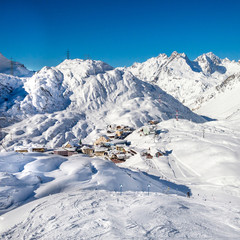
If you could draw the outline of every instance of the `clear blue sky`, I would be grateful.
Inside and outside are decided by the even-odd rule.
[[[0,52],[7,57],[23,63],[29,68],[37,70],[44,66],[55,66],[65,59],[67,49],[70,49],[70,58],[83,58],[88,54],[91,59],[102,60],[113,66],[130,66],[134,61],[142,62],[151,57],[156,56],[160,53],[170,54],[174,51],[185,52],[191,60],[204,53],[211,51],[222,58],[227,57],[232,60],[240,60],[240,0],[190,0],[164,0],[111,0],[68,0],[64,1],[58,0],[0,0]]]

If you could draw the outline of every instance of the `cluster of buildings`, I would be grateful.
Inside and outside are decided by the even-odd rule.
[[[84,154],[88,155],[92,157],[94,156],[103,157],[112,161],[116,163],[119,163],[124,161],[137,153],[131,148],[130,143],[125,138],[135,130],[131,127],[118,125],[108,125],[105,133],[99,136],[92,145],[88,144],[82,144],[81,140],[75,139],[67,142],[60,148],[56,149],[51,153],[67,157],[77,154]],[[154,134],[156,134],[156,121],[150,121],[147,126],[143,126],[139,131],[140,136]],[[34,147],[28,148],[20,147],[16,147],[14,151],[23,153],[26,152],[44,152],[47,150],[42,147]],[[149,152],[151,151],[141,152],[142,157],[151,158],[154,156]],[[155,157],[163,156],[163,153],[161,152],[156,152]]]
[[[109,125],[106,130],[106,134],[102,134],[92,145],[87,144],[83,144],[77,140],[75,141],[70,141],[63,145],[61,148],[54,150],[54,154],[57,154],[63,156],[70,156],[76,154],[83,153],[81,154],[86,154],[92,157],[94,156],[103,157],[112,161],[116,163],[124,161],[128,158],[136,154],[136,152],[130,148],[130,143],[125,139],[129,134],[133,132],[133,128],[126,126]]]

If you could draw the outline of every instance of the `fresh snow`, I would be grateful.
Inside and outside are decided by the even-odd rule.
[[[206,115],[209,117],[216,119],[230,119],[238,117],[240,120],[240,99],[239,95],[240,89],[240,74],[236,74],[231,76],[225,80],[221,85],[216,86],[216,90],[214,94],[213,93],[211,99],[201,106],[197,111],[197,113]]]
[[[13,105],[4,115],[7,120],[12,117],[16,121],[23,120],[8,128],[4,129],[8,134],[3,141],[5,148],[10,149],[18,145],[28,145],[32,143],[39,143],[51,148],[62,146],[65,142],[75,138],[85,138],[93,133],[93,137],[97,137],[98,129],[103,129],[110,124],[118,124],[129,125],[133,127],[138,127],[150,120],[155,119],[160,121],[175,118],[177,110],[180,118],[188,119],[197,122],[204,122],[205,120],[192,112],[186,107],[158,87],[142,81],[137,78],[130,72],[126,70],[113,69],[108,65],[100,61],[74,59],[76,60],[66,60],[56,67],[49,68],[45,67],[31,78],[27,79],[24,83],[24,88],[26,95],[24,99],[19,101],[15,101]]]
[[[130,158],[124,163],[116,165],[107,160],[78,155],[67,158],[37,153],[1,153],[1,182],[5,184],[1,188],[1,203],[2,213],[9,211],[1,216],[1,225],[0,236],[4,239],[18,238],[63,239],[88,239],[92,238],[131,239],[176,239],[183,238],[200,239],[204,238],[213,239],[237,239],[240,233],[239,210],[240,187],[239,168],[239,155],[240,133],[237,129],[223,126],[224,122],[210,122],[202,124],[198,124],[184,120],[169,120],[157,124],[157,136],[152,135],[142,136],[138,129],[128,136],[131,146],[138,154]],[[148,160],[140,154],[145,151],[149,151],[154,157]],[[157,157],[153,154],[158,151],[162,151],[166,155]],[[190,198],[185,197],[188,190],[191,194]],[[14,208],[27,202],[30,202],[15,209]]]
[[[183,53],[173,52],[169,57],[165,54],[161,54],[157,57],[152,58],[142,63],[136,63],[127,69],[140,79],[155,84],[187,106],[192,109],[200,108],[202,104],[210,99],[216,90],[215,87],[223,82],[229,77],[240,72],[240,63],[227,59],[221,59],[210,52],[211,53],[204,54],[192,61]]]
[[[186,55],[175,52],[170,57],[162,54],[141,64],[137,63],[128,68],[114,68],[100,61],[75,59],[66,60],[56,67],[45,67],[30,78],[22,78],[3,73],[0,74],[0,122],[1,126],[0,173],[0,239],[238,239],[240,235],[240,178],[239,174],[240,164],[240,134],[239,63],[225,59],[220,59],[212,53],[204,54],[193,61],[189,60]],[[90,157],[80,154],[69,157],[63,157],[46,153],[18,153],[11,151],[15,148],[30,148],[36,145],[52,149],[72,140],[81,139],[83,143],[91,144],[101,135],[106,133],[107,125],[113,124],[132,126],[136,129],[126,139],[131,145],[131,149],[137,153],[122,163],[116,164],[104,158]],[[144,135],[149,119],[159,121],[152,134]],[[180,102],[196,110],[199,115],[192,112]],[[177,110],[179,121],[175,119]],[[157,156],[159,152],[164,156]]]

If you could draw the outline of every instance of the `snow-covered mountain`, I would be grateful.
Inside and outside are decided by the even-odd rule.
[[[196,109],[200,107],[202,103],[210,99],[212,94],[216,91],[215,87],[225,81],[229,76],[240,73],[240,62],[231,61],[227,58],[221,59],[210,52],[211,53],[204,54],[192,61],[183,53],[173,52],[169,57],[165,54],[161,54],[157,57],[152,58],[142,63],[136,63],[127,69],[130,71],[141,80],[153,83],[157,85],[167,92],[192,109]]]
[[[18,62],[13,61],[12,63],[11,62],[11,60],[10,60],[5,57],[0,53],[0,73],[11,74],[11,63],[12,64],[13,70],[13,74],[14,76],[23,77],[28,77],[32,76],[34,72],[29,70],[22,64]]]
[[[203,118],[193,113],[179,102],[158,87],[138,79],[132,73],[125,69],[114,69],[110,66],[100,61],[86,60],[74,59],[76,60],[66,60],[56,67],[49,68],[45,67],[31,78],[25,80],[22,87],[27,94],[23,100],[14,100],[14,104],[5,113],[5,117],[13,117],[17,120],[22,119],[22,122],[11,127],[9,134],[4,140],[7,147],[17,144],[21,145],[32,142],[47,144],[48,147],[60,146],[66,141],[75,137],[80,138],[84,138],[95,129],[102,129],[109,124],[123,124],[138,127],[144,124],[149,120],[153,119],[158,120],[166,120],[175,117],[177,109],[179,113],[179,118],[188,119],[197,122],[204,122]]]
[[[7,111],[9,107],[13,105],[15,100],[25,96],[25,92],[23,88],[23,79],[13,76],[5,74],[1,74],[0,72],[0,106],[1,112],[6,111]]]
[[[234,74],[230,76],[220,84],[215,87],[215,89],[210,96],[206,96],[208,97],[202,105],[197,111],[199,114],[203,114],[213,118],[222,119],[226,118],[229,119],[240,119],[240,99],[239,95],[240,89],[240,74]]]
[[[12,150],[14,146],[44,145],[48,148],[57,147],[74,138],[81,138],[84,143],[89,143],[100,134],[105,133],[107,124],[122,124],[138,128],[125,138],[131,144],[130,149],[135,153],[122,163],[116,164],[105,158],[91,157],[81,154],[69,157],[65,157],[44,153],[18,153],[11,151],[5,152],[3,148],[0,154],[0,239],[160,239],[237,239],[240,234],[240,214],[239,210],[240,186],[239,167],[240,149],[240,105],[239,100],[240,80],[239,63],[219,59],[211,53],[205,54],[190,62],[185,54],[179,54],[175,52],[169,57],[162,55],[130,68],[114,68],[100,61],[84,60],[66,60],[56,67],[45,67],[30,78],[20,78],[0,73],[0,121],[2,145],[6,150]],[[198,113],[214,118],[224,118],[220,120],[207,122],[158,86],[162,84],[182,101],[191,106],[198,107]],[[143,125],[152,119],[161,121],[155,127],[155,134],[142,135]],[[174,120],[177,109],[179,114],[179,121]]]

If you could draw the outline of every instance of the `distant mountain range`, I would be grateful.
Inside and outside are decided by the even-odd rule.
[[[236,74],[240,73],[240,63],[235,61],[231,61],[227,58],[221,59],[210,52],[211,53],[204,54],[192,61],[183,53],[173,52],[169,57],[165,54],[161,54],[157,57],[152,58],[143,63],[136,63],[127,69],[140,79],[157,85],[164,90],[180,101],[185,105],[194,110],[198,109],[206,102],[214,96],[216,92],[220,89],[223,83]]]
[[[202,117],[192,112],[188,107],[197,110],[200,114],[207,115],[217,108],[212,100],[220,98],[228,91],[225,101],[231,96],[231,91],[239,86],[240,63],[219,58],[212,53],[204,54],[192,62],[186,55],[173,52],[171,56],[162,54],[143,63],[136,63],[127,68],[114,68],[100,61],[75,59],[64,61],[56,67],[45,67],[31,77],[27,77],[29,72],[23,77],[11,76],[7,74],[0,74],[0,103],[1,115],[9,119],[1,123],[8,125],[17,122],[8,129],[9,133],[4,140],[6,147],[10,148],[16,145],[24,145],[32,143],[41,143],[49,147],[59,146],[73,138],[84,138],[88,136],[94,138],[107,124],[122,124],[138,127],[153,119],[160,121],[175,118],[177,110],[180,118],[191,120],[199,123],[205,121]],[[236,118],[240,102],[237,98],[234,106],[231,102],[222,110],[228,113],[223,116],[228,117],[233,114]],[[209,114],[214,118],[219,115]],[[0,65],[0,69],[5,68]]]

